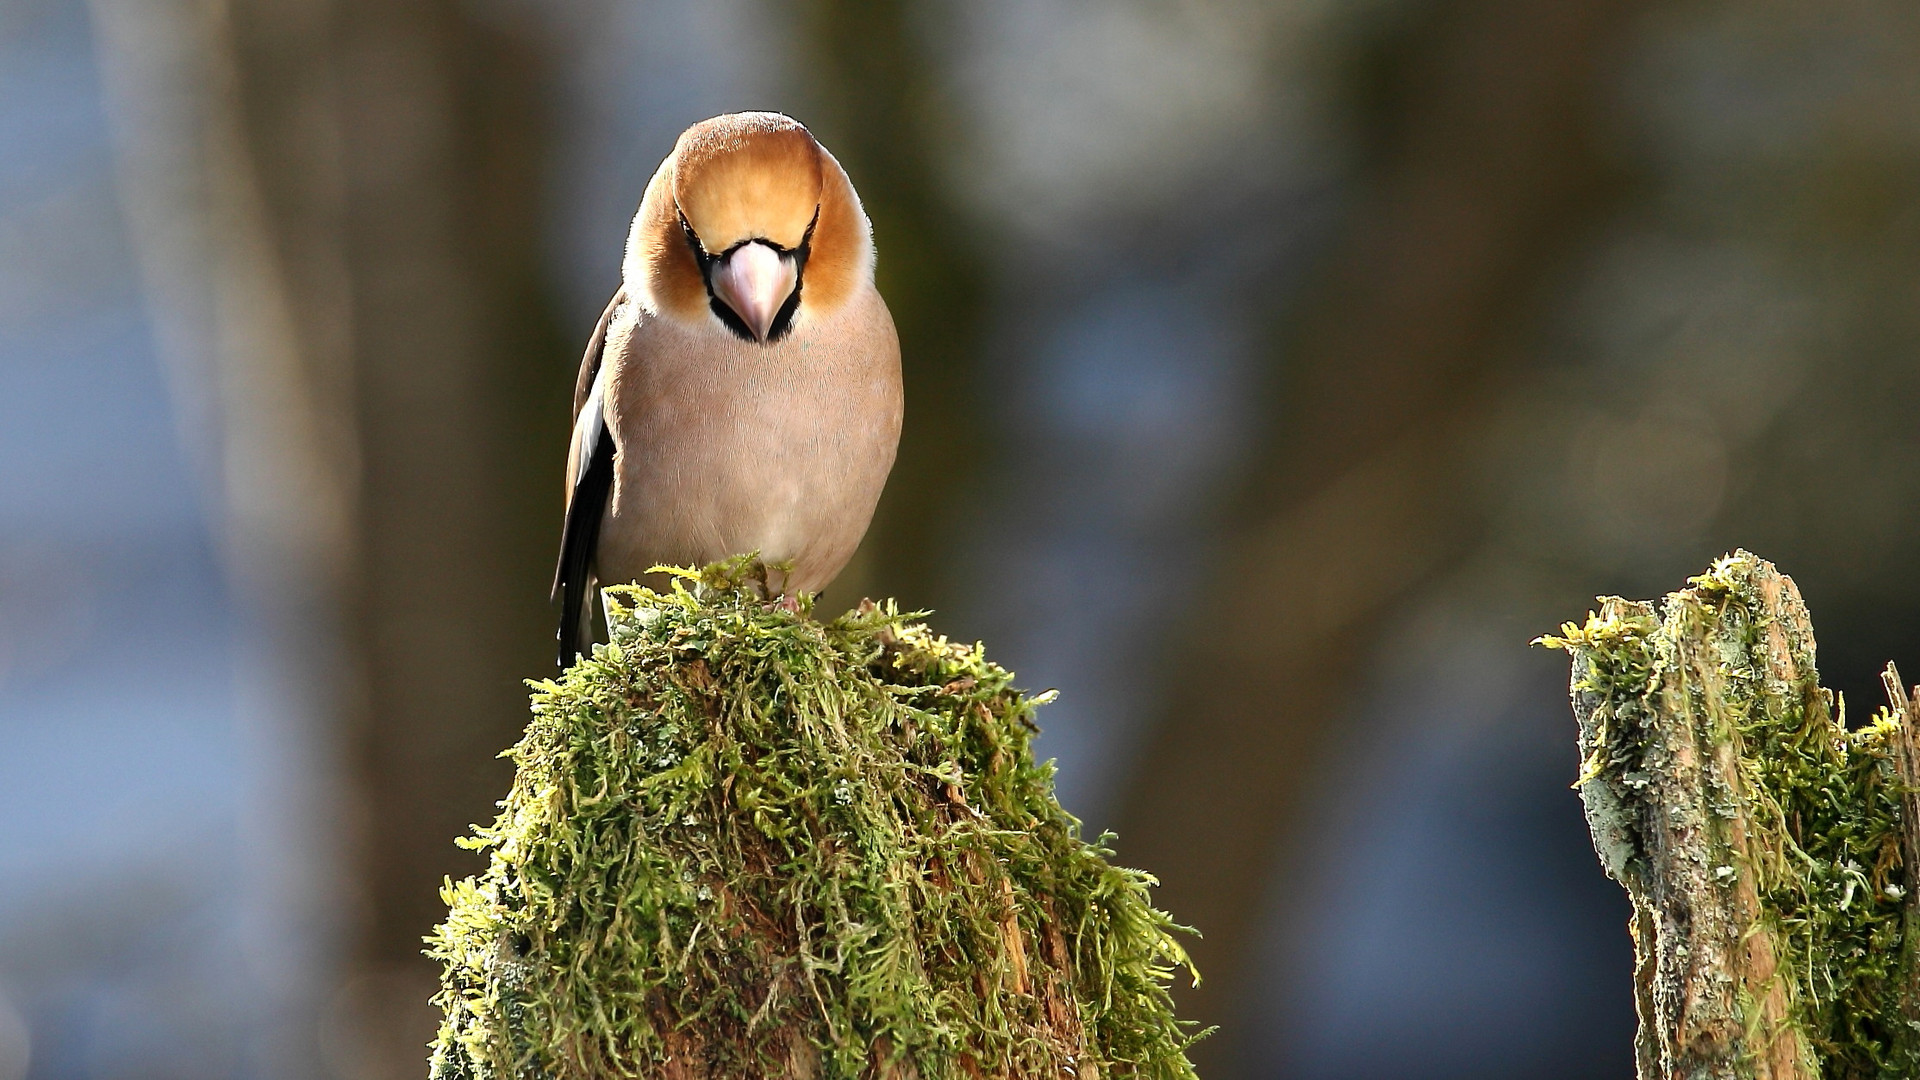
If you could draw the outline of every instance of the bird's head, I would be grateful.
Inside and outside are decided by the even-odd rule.
[[[872,276],[872,249],[869,223],[843,170],[800,123],[776,113],[736,113],[713,118],[688,128],[653,178],[634,222],[624,270],[630,293],[653,313],[691,323],[705,322],[750,342],[777,342],[803,320],[831,312]]]

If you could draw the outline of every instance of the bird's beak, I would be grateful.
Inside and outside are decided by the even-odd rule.
[[[795,263],[767,245],[756,241],[743,244],[726,255],[712,270],[711,285],[715,296],[728,306],[748,327],[759,341],[765,341],[774,320],[798,281]]]

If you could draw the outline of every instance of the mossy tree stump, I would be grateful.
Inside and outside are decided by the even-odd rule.
[[[1920,689],[1908,693],[1889,664],[1889,705],[1857,730],[1847,730],[1833,694],[1819,686],[1811,621],[1795,585],[1767,562],[1739,551],[1658,604],[1603,597],[1601,611],[1544,643],[1572,653],[1572,695],[1584,765],[1578,785],[1600,860],[1632,899],[1639,1080],[1746,1078],[1777,1080],[1920,1077],[1920,908],[1920,819],[1915,796],[1920,767],[1909,719],[1920,714]]]
[[[1115,867],[1052,797],[1052,770],[1031,757],[1034,706],[978,648],[952,644],[886,606],[868,605],[825,624],[759,598],[748,562],[677,580],[670,591],[613,589],[612,643],[535,690],[533,723],[510,754],[518,773],[497,821],[465,843],[491,852],[487,873],[445,887],[450,912],[429,950],[446,965],[431,1069],[436,1080],[812,1077],[1026,1078],[1189,1077],[1190,1032],[1173,1018],[1167,982],[1187,961],[1170,918],[1150,905],[1148,875]]]

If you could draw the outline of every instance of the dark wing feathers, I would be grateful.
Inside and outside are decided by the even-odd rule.
[[[578,372],[573,400],[573,412],[576,420],[582,410],[600,369],[605,340],[613,317],[626,300],[624,288],[620,288],[612,297],[599,320],[587,346]]]
[[[596,545],[614,478],[614,442],[605,422],[602,398],[604,384],[600,377],[608,326],[617,308],[625,301],[624,291],[614,295],[596,328],[583,357],[574,402],[575,420],[570,460],[573,466],[560,552],[552,593],[562,598],[562,614],[559,629],[559,664],[564,670],[590,642],[582,641]]]

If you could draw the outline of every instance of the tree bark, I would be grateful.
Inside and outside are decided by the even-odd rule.
[[[1903,1013],[1909,1027],[1909,1038],[1920,1040],[1920,738],[1916,738],[1914,723],[1920,719],[1920,686],[1909,687],[1901,680],[1896,665],[1890,661],[1883,675],[1883,684],[1899,724],[1891,737],[1892,761],[1902,795],[1902,856],[1907,894],[1903,911],[1903,937],[1901,955]]]
[[[1784,981],[1778,977],[1779,942],[1762,924],[1754,870],[1763,857],[1753,844],[1754,823],[1746,801],[1737,743],[1725,723],[1724,651],[1743,648],[1730,625],[1676,641],[1677,654],[1644,729],[1663,768],[1648,769],[1644,784],[1618,784],[1597,776],[1580,789],[1602,861],[1633,897],[1637,1006],[1643,1023],[1635,1054],[1640,1077],[1736,1075],[1744,1058],[1754,1057],[1754,1076],[1781,1080],[1815,1080],[1819,1075],[1803,1033],[1789,1023]],[[1811,629],[1792,583],[1767,569],[1756,585],[1768,607],[1770,677],[1790,686],[1803,686],[1809,676],[1796,659],[1810,654]],[[1603,742],[1605,695],[1584,689],[1574,695],[1583,749]],[[1599,616],[1604,622],[1658,627],[1653,604],[1607,598]],[[1585,685],[1595,666],[1590,656],[1575,654],[1575,685]],[[1750,1047],[1749,1027],[1778,1035]],[[1731,794],[1740,808],[1727,817],[1718,806]]]
[[[1636,1001],[1641,1021],[1635,1057],[1640,1080],[1737,1077],[1777,1080],[1915,1075],[1914,892],[1920,884],[1920,817],[1915,814],[1916,755],[1909,719],[1920,691],[1906,692],[1889,666],[1890,709],[1849,733],[1817,677],[1812,621],[1794,583],[1766,562],[1741,551],[1659,604],[1604,598],[1599,614],[1545,642],[1573,655],[1572,694],[1584,763],[1579,789],[1600,861],[1632,899]]]

